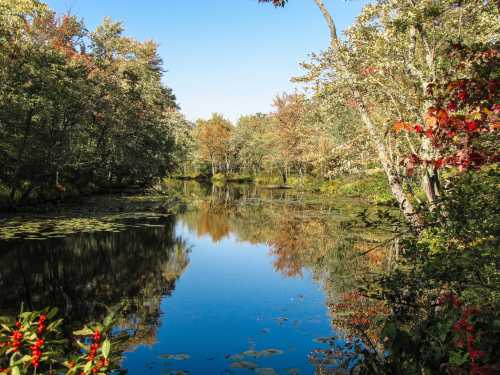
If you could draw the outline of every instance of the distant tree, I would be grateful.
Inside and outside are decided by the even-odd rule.
[[[199,151],[199,156],[201,160],[210,163],[212,175],[215,175],[218,171],[223,170],[229,171],[231,166],[230,144],[231,134],[233,130],[233,125],[220,114],[213,114],[209,120],[198,120],[196,123],[195,136],[198,143]]]
[[[270,117],[265,114],[254,114],[256,115],[243,116],[239,119],[237,125],[234,129],[231,141],[236,152],[238,163],[243,170],[250,171],[255,175],[263,168],[263,162],[265,157],[270,152],[268,139],[267,135],[270,130]]]
[[[285,184],[292,168],[302,171],[303,167],[301,163],[303,150],[301,147],[302,141],[307,136],[303,121],[305,109],[305,99],[303,95],[297,94],[288,94],[284,93],[275,97],[273,105],[275,110],[271,115],[272,138],[272,154],[268,155],[268,159],[274,161],[274,164],[279,166],[279,170],[283,178]]]

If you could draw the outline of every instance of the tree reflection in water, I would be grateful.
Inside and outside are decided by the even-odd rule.
[[[190,209],[176,217],[165,217],[148,227],[135,227],[119,232],[84,233],[41,241],[16,240],[0,242],[0,314],[17,314],[21,301],[28,310],[48,306],[58,306],[71,326],[79,326],[89,320],[99,320],[105,315],[105,306],[115,306],[123,303],[127,306],[117,327],[131,335],[120,350],[130,350],[140,344],[155,344],[160,320],[160,304],[162,297],[173,292],[176,281],[188,265],[190,251],[186,243],[175,234],[176,221],[182,223],[198,237],[209,236],[214,243],[231,235],[243,242],[268,245],[273,259],[275,270],[288,277],[300,277],[304,269],[308,269],[325,291],[336,331],[340,329],[349,332],[352,317],[375,317],[379,310],[350,292],[360,278],[375,267],[386,267],[383,248],[370,252],[368,257],[357,256],[384,238],[387,234],[344,225],[364,204],[359,201],[325,201],[315,196],[295,191],[263,190],[252,185],[234,186],[201,185],[196,183],[170,182],[167,188],[177,190],[190,204]],[[376,333],[365,326],[371,338],[376,337]],[[319,372],[323,366],[311,360]],[[337,313],[348,318],[342,320]]]
[[[0,314],[16,314],[23,303],[25,309],[37,309],[47,306],[59,307],[69,328],[77,327],[88,321],[103,319],[107,307],[123,304],[127,305],[119,322],[119,327],[131,334],[127,346],[141,343],[150,344],[154,342],[160,315],[160,301],[162,296],[171,294],[175,287],[175,283],[189,262],[189,250],[183,240],[175,236],[175,217],[168,217],[161,220],[160,226],[136,228],[120,232],[108,232],[86,233],[42,241],[31,241],[21,240],[0,242]]]
[[[267,243],[274,258],[274,268],[288,277],[302,276],[303,269],[311,270],[317,282],[321,284],[327,295],[327,301],[335,331],[340,331],[353,340],[353,335],[362,333],[364,339],[376,346],[379,341],[379,332],[376,323],[377,317],[387,312],[382,304],[368,299],[353,291],[360,280],[375,269],[390,267],[387,247],[379,245],[388,237],[388,232],[347,225],[360,210],[367,206],[367,202],[357,201],[353,202],[337,200],[332,202],[318,201],[307,194],[288,190],[260,190],[254,186],[213,186],[209,195],[200,199],[196,205],[196,210],[189,211],[181,216],[181,220],[193,231],[200,236],[209,235],[216,242],[232,233],[241,241],[246,241],[255,244]],[[190,184],[184,182],[182,189],[192,197],[199,196],[196,191],[190,190]]]

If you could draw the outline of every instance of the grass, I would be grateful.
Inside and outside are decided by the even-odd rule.
[[[327,180],[311,176],[305,176],[301,178],[297,176],[292,176],[287,179],[287,185],[296,189],[303,191],[322,193],[332,196],[355,197],[365,198],[377,204],[392,204],[394,199],[388,185],[386,176],[383,172],[377,171],[373,173],[369,173],[339,177],[331,180]],[[281,185],[283,182],[281,176],[258,176],[255,180],[256,185]]]
[[[252,182],[255,180],[252,176],[244,174],[238,174],[234,173],[226,174],[218,173],[213,176],[212,176],[211,180],[214,182],[224,183],[229,182],[237,182],[239,183]]]

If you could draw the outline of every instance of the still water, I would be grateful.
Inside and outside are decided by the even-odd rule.
[[[184,184],[176,187],[190,205],[184,212],[174,215],[163,213],[163,200],[144,197],[113,198],[106,212],[71,211],[49,216],[44,215],[10,218],[0,220],[0,314],[16,314],[22,302],[28,310],[57,305],[69,323],[76,327],[90,320],[103,318],[105,308],[125,303],[126,307],[116,329],[129,334],[123,349],[122,370],[132,374],[220,374],[245,373],[268,374],[313,374],[329,367],[351,367],[356,360],[341,331],[335,326],[329,305],[341,291],[349,287],[350,277],[355,271],[349,253],[365,236],[341,225],[361,203],[347,202],[332,204],[318,203],[318,197],[305,197],[293,192],[259,191],[253,188],[204,187]],[[344,351],[344,360],[318,359],[314,353],[340,350]]]

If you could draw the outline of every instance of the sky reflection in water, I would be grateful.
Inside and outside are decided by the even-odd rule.
[[[206,191],[200,186],[185,185],[182,190],[186,196],[200,197],[187,212],[174,216],[153,214],[161,201],[147,203],[147,211],[141,212],[136,206],[131,213],[103,217],[91,213],[91,217],[106,221],[95,231],[81,232],[82,213],[55,217],[33,217],[6,219],[0,225],[11,239],[0,241],[0,314],[16,314],[22,302],[27,309],[37,309],[47,306],[58,306],[70,329],[80,327],[85,321],[103,319],[106,306],[128,305],[117,327],[133,334],[120,349],[125,349],[123,367],[131,374],[183,374],[251,373],[264,374],[313,374],[315,370],[308,357],[313,349],[329,349],[328,343],[313,342],[316,338],[334,335],[327,305],[339,290],[350,287],[343,284],[358,265],[349,263],[345,259],[358,259],[347,255],[358,237],[352,230],[342,233],[337,222],[345,217],[325,205],[298,204],[299,198],[292,193],[212,188]],[[111,198],[115,212],[121,212],[128,199]],[[45,240],[22,239],[25,232]],[[336,283],[324,283],[333,276]]]
[[[232,233],[219,241],[214,241],[210,235],[199,236],[188,227],[180,217],[176,226],[176,234],[185,240],[192,249],[189,265],[177,282],[173,295],[162,299],[161,306],[162,315],[157,335],[157,343],[151,346],[140,345],[134,352],[126,354],[124,365],[130,373],[137,374],[148,371],[155,373],[183,370],[195,374],[216,374],[237,371],[229,367],[234,360],[226,357],[250,350],[260,351],[271,348],[282,350],[283,354],[262,358],[244,357],[243,361],[252,362],[262,368],[273,368],[277,371],[282,370],[286,373],[293,373],[293,368],[299,369],[301,374],[313,373],[307,361],[308,352],[319,345],[312,341],[317,337],[331,335],[330,321],[321,289],[312,279],[309,272],[304,272],[302,277],[286,277],[274,270],[273,261],[267,245],[254,245],[241,241]],[[185,354],[189,354],[189,359],[180,361],[160,358],[163,354]]]

